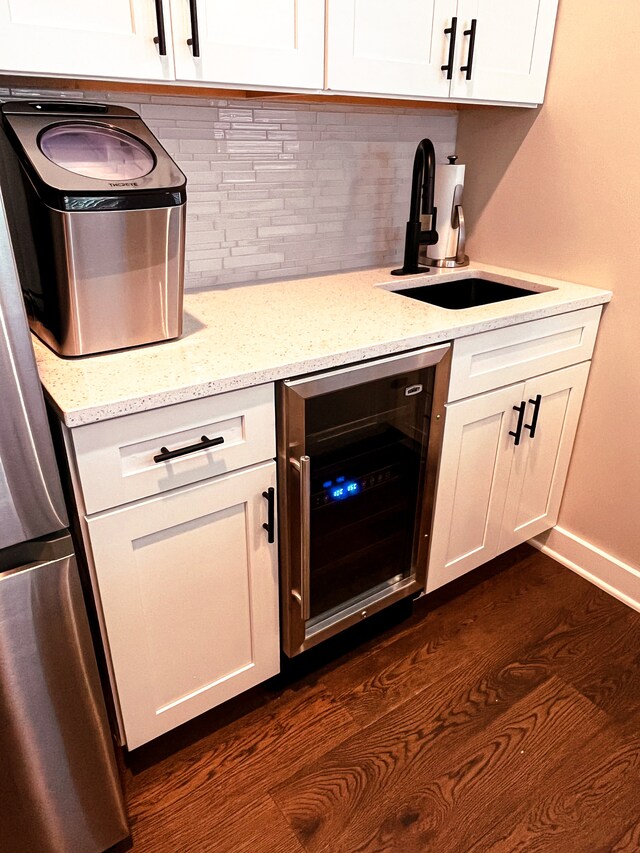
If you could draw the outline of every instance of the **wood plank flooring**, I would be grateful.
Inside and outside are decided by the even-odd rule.
[[[553,853],[631,853],[640,849],[640,616],[527,545],[521,547],[415,604],[412,615],[395,611],[294,661],[282,677],[236,699],[125,757],[123,768],[135,853],[393,853],[510,853],[514,851],[549,851]]]

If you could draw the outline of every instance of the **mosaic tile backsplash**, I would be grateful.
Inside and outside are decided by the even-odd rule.
[[[0,98],[55,96],[119,103],[137,110],[187,176],[186,288],[197,288],[235,284],[377,265],[391,267],[401,260],[409,204],[411,168],[416,145],[423,136],[432,138],[439,163],[455,150],[457,113],[449,111],[320,104],[311,105],[265,99],[237,100],[127,94],[111,92],[58,92],[15,88],[0,90]]]

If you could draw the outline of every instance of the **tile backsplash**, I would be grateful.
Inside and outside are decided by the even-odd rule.
[[[409,203],[411,170],[416,145],[423,136],[432,138],[439,163],[455,150],[458,114],[450,111],[321,104],[304,104],[264,99],[231,100],[107,92],[58,92],[13,88],[0,91],[0,97],[58,96],[117,102],[137,110],[187,176],[186,288],[218,286],[376,265],[391,266],[401,260]]]

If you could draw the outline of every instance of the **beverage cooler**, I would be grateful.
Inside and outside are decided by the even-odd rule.
[[[280,527],[283,650],[291,657],[400,599],[424,589],[433,494],[441,438],[450,345],[445,344],[337,370],[285,381],[278,386]]]

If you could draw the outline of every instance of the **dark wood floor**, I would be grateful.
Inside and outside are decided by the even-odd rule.
[[[389,627],[363,625],[360,636],[344,638],[310,656],[277,684],[257,689],[128,756],[125,776],[135,852],[214,851],[218,853],[366,853],[553,851],[557,853],[629,853],[640,850],[640,616],[526,545],[416,604],[413,615]]]

